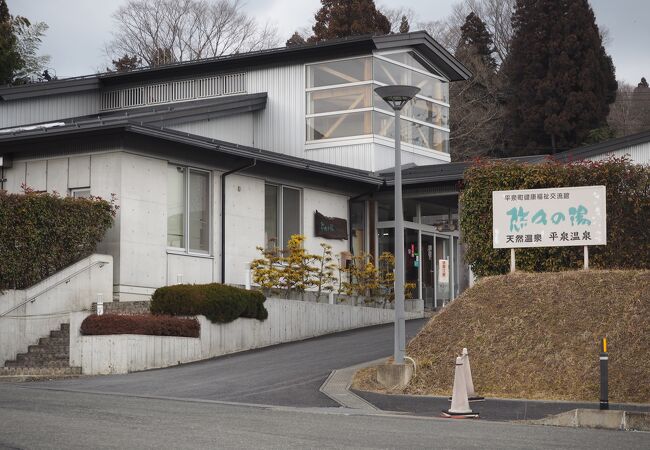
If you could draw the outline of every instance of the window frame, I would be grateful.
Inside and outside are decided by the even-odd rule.
[[[183,220],[183,239],[184,247],[177,247],[169,246],[166,241],[166,245],[167,253],[204,257],[212,257],[214,244],[213,243],[213,176],[212,171],[182,164],[168,162],[168,167],[170,166],[183,168],[184,203],[183,208],[184,215]],[[208,251],[203,251],[194,249],[190,249],[189,237],[190,219],[190,172],[207,174],[208,214]],[[166,239],[168,239],[168,220],[167,222]],[[167,217],[169,217],[169,211],[167,208]]]
[[[76,199],[81,198],[89,198],[93,195],[91,193],[91,189],[88,185],[88,187],[84,187],[72,188],[69,189],[69,196]],[[76,194],[82,193],[82,192],[86,192],[89,194],[86,196],[77,196]]]
[[[393,60],[384,56],[390,54],[411,52],[423,59],[421,55],[414,49],[396,49],[387,51],[375,52],[369,55],[340,58],[304,64],[305,87],[304,138],[307,149],[315,149],[342,142],[377,141],[383,144],[387,141],[392,140],[378,134],[374,130],[375,114],[394,115],[394,112],[390,112],[381,105],[375,105],[374,94],[370,101],[373,106],[343,110],[331,111],[320,113],[307,113],[310,109],[309,105],[310,97],[309,92],[367,85],[385,86],[387,84],[375,80],[374,71],[375,58],[404,69],[410,70],[448,84],[449,80],[434,73]],[[371,79],[361,81],[313,87],[308,87],[310,66],[363,58],[370,57]],[[370,134],[362,134],[340,137],[316,139],[310,139],[309,120],[314,118],[328,116],[340,116],[353,113],[372,112],[372,129]],[[442,156],[447,159],[451,153],[402,141],[402,147],[406,150],[425,155]],[[434,124],[404,115],[401,118],[415,124],[434,129],[447,134],[447,142],[450,138],[450,128]],[[423,95],[417,93],[416,98],[447,108],[449,115],[450,103]],[[447,150],[450,144],[446,144]]]
[[[276,197],[276,203],[277,207],[276,212],[276,226],[278,237],[277,235],[276,247],[282,250],[286,248],[286,244],[283,240],[284,232],[284,216],[283,218],[284,207],[283,190],[285,188],[294,190],[298,192],[298,200],[299,232],[300,234],[304,233],[304,219],[303,215],[304,205],[303,189],[295,186],[280,183],[264,181],[265,191],[267,186],[272,186],[277,188]],[[269,248],[269,240],[265,237],[264,248]],[[266,204],[265,206],[264,217],[266,223]],[[266,228],[264,232],[266,236]]]

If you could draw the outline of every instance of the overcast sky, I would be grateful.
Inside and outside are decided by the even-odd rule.
[[[111,15],[124,0],[7,0],[11,14],[25,16],[31,20],[44,21],[50,26],[42,46],[42,53],[52,55],[52,65],[58,77],[64,77],[89,74],[105,68],[108,60],[105,54],[104,45],[111,37],[112,20]],[[617,79],[636,85],[642,76],[650,77],[650,0],[590,0],[599,24],[607,27],[610,32],[610,41],[606,50],[612,55],[616,68]],[[263,21],[270,21],[276,24],[283,42],[297,29],[311,26],[314,14],[320,5],[320,0],[247,0],[245,7],[248,13]],[[447,16],[456,0],[382,0],[375,3],[393,8],[401,6],[413,9],[422,21],[440,20]]]

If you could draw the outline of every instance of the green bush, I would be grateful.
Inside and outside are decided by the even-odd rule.
[[[38,193],[26,190],[25,194],[10,194],[5,191],[0,191],[0,291],[7,289],[24,289],[91,254],[112,224],[117,209],[112,198],[110,202],[99,198],[82,198],[60,197],[54,194]]]
[[[460,198],[461,204],[461,226],[467,248],[466,261],[478,276],[503,274],[509,271],[509,249],[492,249],[492,191],[600,185],[606,186],[607,230],[607,246],[592,246],[589,251],[590,266],[603,269],[650,269],[650,180],[650,167],[635,165],[625,158],[611,158],[603,161],[585,161],[565,163],[550,160],[541,164],[526,164],[510,162],[479,162],[466,170]],[[583,263],[583,247],[544,247],[546,248],[516,249],[517,268],[526,271],[537,272],[556,271],[581,268]]]
[[[264,306],[265,296],[259,292],[246,290],[222,284],[213,283],[200,285],[180,285],[168,286],[157,289],[152,296],[150,309],[153,314],[165,314],[179,316],[188,316],[203,315],[212,322],[227,323],[240,317],[257,319],[263,322],[268,316],[268,312]]]

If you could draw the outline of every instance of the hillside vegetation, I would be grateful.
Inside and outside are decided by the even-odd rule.
[[[465,347],[469,348],[474,383],[480,395],[516,398],[599,401],[599,343],[603,336],[608,337],[610,402],[650,402],[650,271],[600,271],[592,270],[551,273],[521,273],[484,278],[432,319],[408,345],[407,354],[418,361],[417,376],[403,392],[409,394],[449,395],[452,389],[454,357]]]

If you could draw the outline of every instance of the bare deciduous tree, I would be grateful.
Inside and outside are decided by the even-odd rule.
[[[113,19],[116,26],[112,40],[107,46],[108,56],[112,58],[119,57],[125,54],[136,56],[148,66],[168,62],[193,60],[261,49],[277,46],[278,40],[276,29],[268,24],[262,25],[243,11],[241,0],[130,0],[113,14]]]

